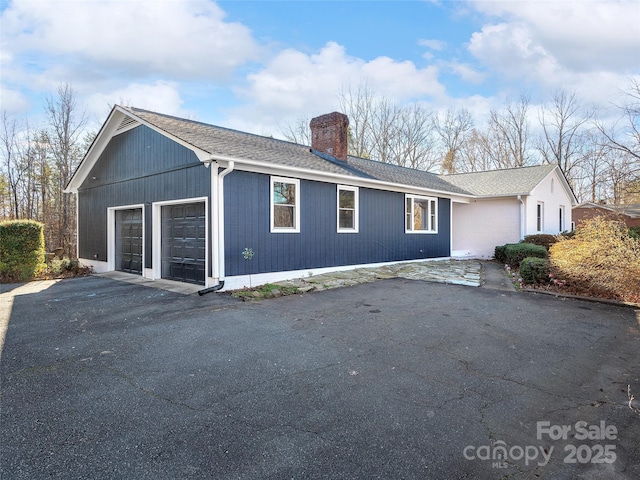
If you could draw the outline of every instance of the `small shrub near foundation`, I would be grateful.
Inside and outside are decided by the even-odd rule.
[[[548,283],[550,270],[549,265],[549,261],[546,259],[534,257],[527,257],[522,260],[520,264],[520,268],[519,272],[524,284],[529,284]]]
[[[524,243],[530,243],[535,245],[544,246],[548,250],[551,245],[555,244],[558,240],[557,236],[549,234],[531,234],[533,235],[528,235],[524,237]]]

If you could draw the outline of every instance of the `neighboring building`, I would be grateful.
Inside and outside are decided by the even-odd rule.
[[[622,221],[629,227],[640,227],[640,204],[629,204],[613,205],[599,204],[586,202],[573,207],[573,217],[576,228],[584,221],[599,216]]]
[[[574,198],[558,168],[549,166],[445,176],[347,156],[348,117],[335,112],[311,120],[312,148],[139,109],[115,106],[66,189],[78,195],[78,257],[99,272],[119,270],[153,279],[163,278],[214,287],[224,281],[226,290],[248,285],[251,274],[253,285],[335,269],[389,262],[456,256],[491,258],[495,245],[518,240],[525,234],[540,231],[555,233],[569,228]],[[254,251],[253,259],[245,259],[242,253],[245,247]]]

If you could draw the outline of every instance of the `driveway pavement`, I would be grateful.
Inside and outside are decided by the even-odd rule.
[[[541,478],[640,479],[640,417],[628,407],[627,385],[640,396],[640,311],[539,295],[394,278],[350,287],[247,303],[222,294],[186,295],[96,277],[4,287],[0,299],[0,328],[8,323],[0,367],[0,479],[64,478],[191,479],[282,479],[333,478],[340,479]]]

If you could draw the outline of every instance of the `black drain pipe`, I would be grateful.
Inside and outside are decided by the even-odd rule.
[[[198,291],[198,294],[201,296],[206,294],[209,293],[217,291],[223,288],[225,283],[223,279],[219,284],[208,288],[203,289]]]

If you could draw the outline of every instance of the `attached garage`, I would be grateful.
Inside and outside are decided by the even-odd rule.
[[[201,285],[205,285],[206,261],[206,207],[205,202],[187,203],[161,205],[161,278]]]
[[[142,208],[115,210],[115,270],[141,275],[143,272],[143,227]]]

